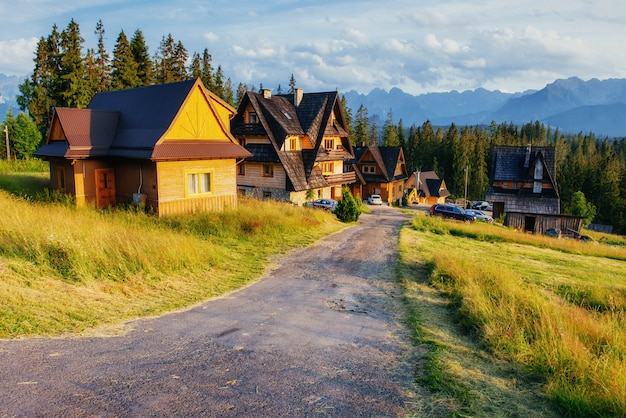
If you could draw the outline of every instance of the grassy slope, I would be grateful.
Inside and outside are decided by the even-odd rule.
[[[467,225],[442,222],[423,217],[402,231],[400,271],[408,304],[412,309],[417,342],[429,348],[431,353],[424,367],[422,382],[439,392],[439,402],[424,409],[437,412],[420,414],[424,416],[459,415],[480,416],[555,416],[557,404],[565,414],[576,416],[619,416],[626,413],[626,384],[624,380],[626,285],[626,246],[610,246],[535,237],[483,224]],[[548,403],[543,393],[553,399],[553,404]]]
[[[320,237],[344,226],[324,211],[253,201],[244,201],[237,212],[160,219],[130,210],[99,212],[90,209],[78,210],[65,204],[33,203],[0,191],[0,275],[0,338],[12,338],[31,335],[55,335],[84,332],[107,324],[116,324],[137,317],[158,314],[188,306],[243,286],[261,276],[272,255],[311,243]]]

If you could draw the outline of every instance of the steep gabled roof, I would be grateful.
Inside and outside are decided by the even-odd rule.
[[[536,160],[540,155],[545,164],[547,171],[552,179],[556,178],[555,170],[556,166],[555,151],[554,147],[526,147],[504,146],[495,146],[492,162],[492,182],[497,180],[508,181],[522,181],[526,179],[529,169],[533,167]]]
[[[326,157],[326,152],[320,147],[323,143],[323,138],[328,129],[334,130],[333,134],[341,137],[345,152],[351,156],[352,150],[346,132],[338,122],[335,127],[328,128],[330,118],[335,108],[343,122],[344,118],[340,106],[336,108],[338,101],[338,92],[309,93],[303,94],[300,103],[296,105],[294,94],[280,95],[273,95],[251,92],[247,92],[240,104],[238,113],[232,121],[232,132],[236,135],[266,135],[286,172],[288,180],[294,190],[298,191],[313,188],[324,187],[328,185],[321,174],[314,171],[314,166],[319,156]],[[281,150],[287,137],[294,135],[308,137],[313,145],[313,150],[306,149],[299,152]],[[251,126],[244,123],[243,112],[250,105],[257,115],[258,124]],[[247,144],[246,149],[253,152],[259,149]],[[256,155],[252,160],[260,158]],[[262,154],[268,156],[267,151]]]
[[[48,157],[82,158],[104,156],[159,160],[176,159],[233,158],[247,157],[251,155],[241,147],[230,133],[227,119],[235,110],[204,87],[199,79],[167,84],[147,86],[131,89],[96,93],[87,109],[57,109],[46,145],[37,150],[36,155]],[[164,141],[164,137],[194,93],[201,97],[202,105],[191,110],[199,118],[210,118],[215,127],[212,132],[215,136],[207,137],[206,127],[185,137],[175,138],[171,141]],[[62,144],[64,139],[66,146],[65,152]]]

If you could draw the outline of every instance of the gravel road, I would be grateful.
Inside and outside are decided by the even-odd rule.
[[[383,205],[360,217],[360,224],[323,239],[313,246],[282,256],[264,278],[248,287],[181,312],[130,322],[128,332],[120,336],[0,341],[0,417],[142,417],[146,416],[249,417],[305,417],[323,416],[346,417],[396,417],[406,415],[413,375],[407,361],[411,350],[399,317],[403,305],[393,276],[399,228],[410,216]]]

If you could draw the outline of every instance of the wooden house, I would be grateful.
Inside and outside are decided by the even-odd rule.
[[[357,181],[352,187],[352,192],[354,196],[360,196],[363,200],[374,194],[380,195],[383,201],[389,203],[400,203],[404,195],[405,187],[405,182],[408,177],[403,151],[401,147],[390,147],[369,146],[355,148],[355,157],[352,163],[352,169],[357,173]]]
[[[302,89],[296,89],[293,94],[273,95],[269,89],[257,93],[248,91],[242,99],[236,115],[231,122],[231,132],[252,156],[237,168],[237,182],[241,196],[290,201],[300,205],[311,199],[318,198],[340,199],[342,186],[355,182],[355,172],[344,172],[344,162],[354,157],[349,139],[347,124],[339,97],[338,92],[303,93]]]
[[[439,178],[435,171],[427,171],[425,172],[416,172],[410,175],[405,184],[410,203],[417,203],[433,205],[439,203],[445,203],[447,197],[450,196],[450,192],[448,191],[444,180]]]
[[[490,181],[486,197],[487,201],[492,202],[494,219],[504,216],[504,225],[528,232],[542,233],[552,228],[558,229],[563,235],[578,236],[582,225],[582,217],[560,215],[560,199],[556,179],[556,155],[554,147],[534,147],[530,146],[525,147],[503,146],[495,146],[493,154]]]
[[[556,180],[556,160],[554,147],[534,147],[496,146],[493,152],[491,173],[486,200],[493,203],[493,214],[494,219],[508,212],[516,212],[540,214],[560,214],[560,200]]]
[[[167,84],[149,86],[125,90],[96,93],[87,109],[56,108],[52,117],[51,128],[45,144],[34,153],[50,162],[51,189],[63,191],[75,196],[77,205],[93,204],[96,208],[104,208],[119,202],[130,202],[143,205],[160,216],[205,211],[219,211],[237,206],[236,174],[238,161],[251,155],[231,136],[229,123],[236,110],[206,89],[199,79]]]

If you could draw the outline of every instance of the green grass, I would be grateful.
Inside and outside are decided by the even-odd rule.
[[[535,382],[534,375],[543,379],[542,390],[568,416],[624,416],[626,412],[626,262],[626,247],[537,236],[516,232],[502,227],[482,224],[468,225],[442,221],[423,216],[414,218],[412,228],[402,231],[401,251],[403,279],[409,302],[426,291],[418,286],[426,286],[444,297],[461,334],[480,343],[474,350],[486,350],[491,358],[509,361],[523,368],[513,374],[518,381]],[[454,353],[461,352],[436,330],[429,330],[430,320],[418,324],[422,342],[432,340],[446,350],[439,349],[434,359],[448,370],[448,376],[465,382],[473,380],[447,363]],[[470,397],[455,395],[463,407],[486,412],[487,405],[481,403],[480,396]],[[494,390],[512,396],[493,385],[485,385],[484,391]],[[412,303],[411,308],[418,311],[429,305]],[[546,414],[546,406],[537,406],[534,410]],[[499,396],[491,395],[491,404]],[[521,403],[530,404],[528,398]],[[426,367],[427,380],[430,373]]]
[[[241,287],[261,277],[272,256],[313,242],[320,237],[344,227],[333,216],[323,211],[295,207],[291,205],[247,200],[241,201],[239,210],[160,219],[128,208],[102,212],[91,209],[77,209],[66,202],[58,203],[22,198],[0,190],[0,279],[0,339],[36,335],[56,335],[86,332],[105,325],[113,325],[138,317],[159,314],[186,307]]]

